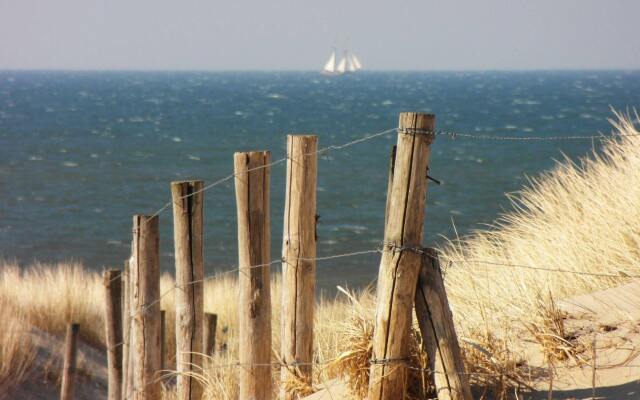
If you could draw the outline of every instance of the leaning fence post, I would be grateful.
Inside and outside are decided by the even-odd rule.
[[[104,271],[105,301],[106,306],[105,311],[106,342],[107,350],[108,380],[108,400],[120,400],[122,393],[122,366],[123,354],[122,305],[122,274],[119,269]]]
[[[203,238],[203,181],[189,181],[171,182],[171,189],[173,205],[174,239],[175,248],[176,290],[175,300],[176,308],[176,357],[177,379],[177,400],[200,400],[203,391],[200,382],[194,378],[192,372],[202,367],[203,321],[204,314],[203,289],[204,267]]]
[[[256,399],[269,400],[272,396],[271,339],[270,270],[270,223],[269,208],[270,154],[268,151],[234,153],[235,186],[237,209],[239,267],[239,400],[251,400]]]
[[[380,264],[377,289],[377,303],[370,374],[368,400],[400,399],[405,397],[407,380],[406,360],[409,354],[407,346],[412,317],[412,312],[417,280],[421,263],[421,255],[415,250],[421,247],[425,209],[426,183],[425,177],[430,156],[430,145],[433,140],[434,116],[420,113],[401,113],[399,120],[397,147],[388,217],[385,229],[384,248]]]
[[[131,305],[133,312],[131,337],[132,341],[131,349],[132,353],[133,382],[131,390],[133,399],[138,400],[153,400],[161,398],[160,369],[160,288],[159,248],[159,227],[157,215],[152,217],[140,215],[135,215],[133,219],[133,234],[132,259],[130,265],[132,284],[132,292]]]
[[[310,386],[312,382],[312,368],[310,364],[313,360],[313,329],[315,298],[316,250],[316,214],[317,136],[287,135],[287,161],[282,260],[281,358],[285,365],[281,370],[281,384],[280,398],[284,400],[294,400],[301,396],[296,392],[295,385],[286,385],[291,380],[303,381]]]
[[[79,324],[75,323],[67,324],[65,344],[65,351],[64,364],[62,374],[61,391],[60,400],[71,400],[74,398],[74,394],[76,375],[77,349],[77,341],[79,329]]]
[[[430,368],[433,372],[436,392],[439,400],[472,400],[471,390],[465,373],[464,364],[455,329],[453,319],[449,305],[442,276],[437,252],[433,249],[424,249],[415,298],[415,309],[419,326],[423,339],[423,344],[433,348],[426,350],[430,364]]]
[[[208,356],[212,356],[215,352],[215,344],[217,324],[217,314],[205,313],[204,327],[203,340],[203,345],[204,353]]]

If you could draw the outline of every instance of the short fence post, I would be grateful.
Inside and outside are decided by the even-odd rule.
[[[136,214],[133,218],[133,232],[132,261],[130,267],[132,283],[131,296],[131,307],[133,311],[132,326],[132,342],[131,349],[132,355],[133,381],[131,392],[134,400],[155,400],[161,398],[160,368],[160,287],[159,248],[159,225],[157,216],[150,217]]]
[[[377,288],[377,303],[373,343],[368,400],[388,400],[405,398],[407,373],[406,366],[408,336],[411,326],[413,304],[422,257],[418,250],[421,246],[425,211],[426,181],[425,176],[430,156],[430,146],[434,137],[433,133],[435,116],[417,113],[401,113],[399,120],[397,147],[388,217],[385,229],[384,250],[381,258]]]
[[[122,393],[122,371],[123,349],[122,310],[122,275],[121,270],[114,270],[104,271],[105,301],[106,305],[105,310],[106,339],[107,353],[108,377],[108,400],[120,400]]]
[[[204,315],[205,319],[204,321],[203,344],[204,354],[211,356],[215,353],[215,346],[217,323],[217,314],[205,313]]]
[[[65,350],[64,365],[62,373],[61,393],[60,398],[62,400],[71,400],[74,398],[74,394],[76,375],[77,349],[77,341],[79,329],[79,324],[75,323],[67,325],[65,344]]]
[[[465,373],[464,364],[455,329],[453,319],[449,305],[442,276],[437,252],[433,249],[424,249],[421,266],[415,298],[415,306],[416,314],[424,344],[431,348],[426,349],[431,368],[433,372],[436,392],[439,400],[473,400],[467,377]]]
[[[166,368],[166,311],[161,309],[160,314],[160,368],[163,372]]]
[[[131,354],[130,350],[131,336],[131,314],[130,303],[131,293],[130,286],[131,282],[130,277],[130,270],[129,260],[124,261],[124,272],[122,275],[122,291],[123,295],[122,304],[122,324],[123,334],[122,357],[122,384],[121,399],[128,399],[130,394],[129,389],[131,385],[131,372],[129,367],[130,365]]]
[[[312,382],[313,334],[315,297],[316,257],[316,193],[317,171],[317,136],[287,135],[287,150],[288,156],[286,178],[286,191],[284,217],[282,264],[281,357],[285,365],[281,370],[281,386],[280,399],[285,400],[299,399],[300,394],[295,391],[294,385],[285,384],[292,379],[304,381],[310,386]]]
[[[239,274],[239,400],[270,400],[272,396],[271,337],[270,273],[270,221],[269,208],[270,154],[268,151],[234,153],[235,184],[238,226]]]
[[[176,283],[177,288],[175,297],[176,311],[176,358],[177,380],[177,400],[199,400],[202,396],[202,384],[192,376],[193,369],[198,370],[202,367],[203,321],[204,313],[203,290],[204,268],[203,237],[203,181],[181,181],[171,183],[171,189],[173,204],[174,237],[175,253]]]

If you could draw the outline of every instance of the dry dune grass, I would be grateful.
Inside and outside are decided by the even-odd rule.
[[[501,319],[538,314],[540,293],[549,294],[554,298],[562,298],[612,286],[629,279],[624,275],[640,275],[640,136],[626,136],[608,142],[601,153],[583,158],[577,164],[566,159],[558,163],[555,169],[531,180],[527,187],[510,196],[513,205],[512,210],[497,219],[493,228],[476,232],[470,236],[449,243],[441,252],[446,270],[447,291],[460,327],[486,327]],[[623,135],[638,135],[629,117],[619,116],[618,120],[612,121],[617,132]],[[577,274],[554,272],[476,262],[475,259],[500,264],[509,264],[573,271]],[[621,278],[610,278],[591,274],[619,274]]]
[[[0,299],[0,310],[2,310],[3,325],[0,331],[0,399],[4,398],[3,394],[8,392],[8,388],[23,381],[32,366],[36,356],[36,351],[33,345],[32,338],[29,333],[31,329],[31,325],[22,312],[14,306],[8,303],[4,299]]]
[[[553,299],[587,292],[616,285],[629,278],[602,278],[584,273],[640,275],[640,156],[640,137],[622,137],[608,143],[601,153],[574,163],[564,160],[552,171],[533,179],[527,187],[512,196],[513,210],[500,217],[493,228],[451,242],[441,250],[447,290],[469,370],[475,373],[470,381],[495,398],[508,398],[514,387],[527,386],[526,360],[518,353],[516,326],[542,338],[557,337],[553,340],[540,340],[544,350],[560,361],[575,358],[580,349],[566,343],[562,317],[553,305]],[[38,265],[23,271],[10,262],[0,267],[0,307],[15,315],[15,326],[29,325],[61,336],[68,321],[79,321],[83,339],[97,346],[104,346],[103,289],[100,274],[87,271],[77,264]],[[370,287],[356,292],[343,291],[335,298],[318,300],[316,307],[314,384],[320,384],[337,376],[345,376],[358,396],[366,387],[376,297]],[[233,399],[237,398],[237,310],[237,283],[235,275],[228,274],[205,283],[205,311],[218,313],[217,352],[198,373],[209,399]],[[23,344],[18,336],[7,336],[0,332],[0,380],[27,369],[31,360],[15,351]],[[274,274],[272,281],[273,336],[274,362],[278,360],[280,329],[280,277]],[[167,311],[167,349],[175,348],[174,297],[169,293],[161,300],[161,308]],[[481,263],[477,260],[500,263],[576,271],[577,275]],[[613,124],[621,134],[639,134],[629,119],[621,118]],[[161,279],[161,293],[170,292],[174,286],[173,278],[166,273]],[[414,334],[415,365],[425,364],[419,350],[419,336]],[[414,381],[424,385],[424,376],[411,376]],[[175,368],[175,360],[169,360],[168,368]],[[172,398],[172,390],[167,390],[164,397]],[[279,371],[274,368],[274,379],[278,381]]]

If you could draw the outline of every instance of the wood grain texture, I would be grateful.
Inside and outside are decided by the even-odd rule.
[[[408,250],[396,251],[386,243],[392,243],[396,246],[421,247],[425,210],[426,184],[425,176],[430,156],[430,145],[434,136],[421,133],[401,133],[398,136],[391,194],[388,206],[389,213],[385,229],[385,249],[381,258],[377,288],[377,303],[373,342],[373,361],[370,369],[369,400],[391,399],[395,400],[404,398],[406,394],[407,375],[404,361],[408,355],[408,342],[417,280],[421,263],[421,257],[418,253]],[[417,113],[401,113],[399,124],[400,130],[421,131],[434,129],[435,116]]]
[[[318,140],[317,136],[287,135],[287,152],[288,156],[286,176],[286,189],[284,217],[283,242],[281,332],[281,357],[284,364],[301,363],[311,363],[313,359],[313,336],[315,299],[316,255],[316,214],[317,152]],[[280,398],[284,400],[293,400],[299,398],[299,394],[287,382],[295,378],[312,385],[312,365],[287,366],[281,369],[281,387]]]
[[[465,373],[464,364],[455,329],[453,319],[449,305],[444,284],[441,273],[437,252],[433,249],[426,249],[423,256],[415,298],[415,306],[416,314],[423,340],[424,349],[427,353],[435,384],[436,393],[439,400],[472,400],[471,390]]]
[[[171,189],[173,205],[173,215],[176,279],[177,288],[175,297],[176,311],[176,344],[177,400],[201,400],[203,389],[201,383],[193,377],[192,372],[200,370],[203,365],[202,355],[203,351],[204,285],[203,207],[204,195],[202,181],[182,181],[171,183]]]
[[[167,368],[167,360],[166,345],[167,341],[166,334],[166,310],[160,310],[160,337],[161,335],[160,342],[160,358],[161,360],[160,365],[160,369],[163,371]]]
[[[61,391],[60,398],[62,400],[73,400],[75,388],[77,356],[77,341],[79,329],[79,324],[73,323],[67,325],[65,344],[64,363],[62,373]]]
[[[119,269],[104,271],[105,303],[105,332],[107,351],[108,394],[108,400],[120,400],[122,393],[122,357],[123,351],[122,344],[123,340],[122,315],[122,274]]]
[[[130,352],[130,314],[130,271],[129,260],[124,261],[124,271],[122,275],[122,325],[123,333],[122,356],[122,373],[121,398],[127,399],[130,394],[128,391],[131,383],[129,370]]]
[[[131,342],[132,362],[130,366],[133,370],[133,383],[131,389],[131,398],[135,400],[155,400],[161,398],[160,367],[160,304],[159,300],[160,294],[159,237],[158,217],[135,215],[133,219],[133,240],[132,251],[133,255],[130,266],[132,283],[131,296],[131,306],[133,312]]]
[[[268,365],[271,361],[271,325],[270,270],[268,264],[270,260],[270,233],[269,196],[270,168],[265,166],[270,163],[270,153],[266,151],[234,153],[234,163],[238,234],[239,268],[239,358],[241,365],[239,369],[239,400],[270,400],[272,396],[272,368]]]

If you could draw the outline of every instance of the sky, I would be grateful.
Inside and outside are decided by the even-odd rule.
[[[0,69],[147,70],[320,70],[333,48],[347,48],[357,54],[367,70],[483,70],[558,69],[640,69],[640,36],[639,32],[640,0],[475,0],[459,1],[401,0],[389,1],[367,0],[252,0],[0,0]]]

